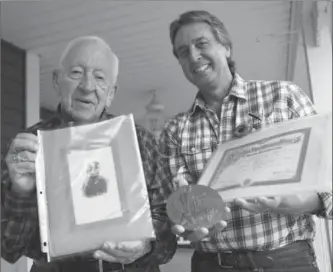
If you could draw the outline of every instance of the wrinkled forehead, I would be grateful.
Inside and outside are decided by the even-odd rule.
[[[114,53],[108,48],[101,44],[94,41],[86,41],[79,44],[74,45],[63,58],[62,66],[66,69],[76,66],[80,66],[92,69],[101,70],[113,77],[116,78],[118,74],[118,59]]]

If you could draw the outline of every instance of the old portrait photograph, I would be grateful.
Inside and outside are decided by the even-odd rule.
[[[70,176],[70,183],[75,219],[76,224],[85,224],[115,218],[122,215],[121,208],[121,203],[117,181],[117,177],[113,159],[112,148],[110,146],[91,150],[76,150],[68,153],[68,157]]]

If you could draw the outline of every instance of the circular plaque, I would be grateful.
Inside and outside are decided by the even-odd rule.
[[[226,210],[225,212],[226,205],[222,199],[218,192],[209,187],[201,185],[189,185],[181,187],[168,198],[167,205],[167,214],[174,224],[181,225],[187,230],[192,230],[199,227],[209,228],[222,220],[226,220]]]

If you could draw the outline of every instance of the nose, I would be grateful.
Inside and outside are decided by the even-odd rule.
[[[79,86],[81,90],[85,91],[86,92],[90,92],[95,91],[96,87],[96,83],[94,79],[89,75],[85,75],[82,79]]]
[[[196,47],[191,47],[189,51],[189,57],[191,60],[191,61],[195,62],[201,58],[201,55],[199,51]]]

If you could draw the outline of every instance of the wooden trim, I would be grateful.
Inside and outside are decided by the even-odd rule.
[[[329,11],[331,7],[331,1],[314,1],[312,4],[311,14],[313,35],[313,39],[315,46],[319,47],[321,44],[321,31],[323,27],[326,23],[331,23],[326,21],[326,16],[330,16]]]
[[[302,23],[301,26],[301,31],[303,47],[305,57],[306,67],[307,78],[308,82],[309,90],[309,97],[312,102],[313,103],[314,103],[313,88],[311,80],[310,66],[309,62],[309,58],[307,50],[307,39],[305,34],[304,23]]]

